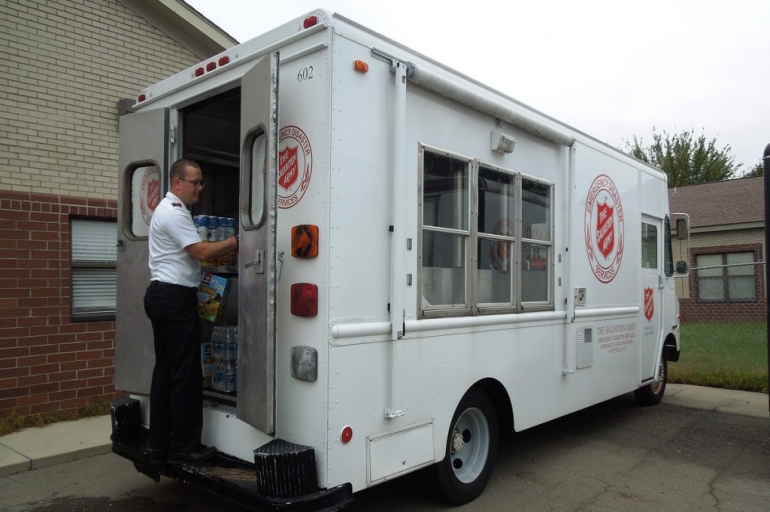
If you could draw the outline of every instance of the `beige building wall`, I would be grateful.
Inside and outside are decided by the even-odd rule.
[[[762,250],[761,259],[766,260],[765,247],[765,236],[763,227],[752,229],[730,230],[707,232],[691,233],[689,244],[689,257],[683,257],[683,250],[678,250],[676,238],[673,243],[674,247],[673,255],[675,262],[684,258],[690,266],[695,264],[694,256],[699,253],[698,249],[715,247],[726,248],[725,252],[731,252],[730,248],[734,247],[737,252],[751,246],[760,246]],[[676,280],[677,286],[677,296],[681,299],[689,299],[691,295],[691,288],[694,277],[691,273],[690,278],[681,278]]]
[[[72,315],[71,222],[84,219],[115,222],[117,216],[118,100],[135,99],[141,89],[202,60],[196,55],[213,56],[230,40],[207,20],[169,0],[0,0],[0,212],[2,263],[7,275],[0,287],[0,418],[12,411],[24,416],[55,413],[64,418],[85,407],[102,404],[117,396],[114,384],[115,320],[107,318],[77,318]]]
[[[29,192],[117,200],[118,100],[126,98],[135,99],[140,89],[194,64],[200,59],[116,0],[0,0],[0,189],[21,192]]]

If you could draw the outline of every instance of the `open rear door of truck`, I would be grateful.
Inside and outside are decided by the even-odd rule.
[[[268,434],[275,433],[275,343],[277,263],[276,250],[276,194],[278,139],[278,53],[273,53],[262,58],[243,76],[241,84],[241,169],[239,276],[239,344],[237,394],[237,417]]]
[[[165,194],[167,187],[166,181],[169,149],[169,109],[158,109],[145,112],[129,114],[120,118],[119,191],[117,273],[117,284],[116,389],[132,393],[149,394],[154,360],[154,349],[151,323],[144,313],[143,297],[150,280],[148,261],[148,244],[149,226],[153,211]]]

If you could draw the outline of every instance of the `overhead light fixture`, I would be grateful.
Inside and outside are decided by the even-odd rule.
[[[515,139],[511,136],[505,134],[495,130],[491,131],[491,150],[501,153],[513,153],[515,146]]]

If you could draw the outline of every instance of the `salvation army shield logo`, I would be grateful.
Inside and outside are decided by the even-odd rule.
[[[298,126],[286,126],[279,131],[278,180],[278,207],[284,209],[292,208],[302,199],[309,186],[312,173],[312,149],[308,137]]]
[[[622,260],[624,245],[624,215],[620,195],[612,179],[605,175],[598,175],[589,188],[585,210],[584,230],[585,234],[585,246],[591,269],[598,280],[603,283],[610,283],[618,273]]]
[[[596,242],[599,250],[606,259],[609,256],[614,248],[615,237],[614,228],[614,207],[609,206],[605,203],[598,203],[597,210]]]
[[[294,184],[299,174],[297,158],[298,147],[288,147],[279,152],[278,183],[284,190],[289,190]]]
[[[158,170],[156,166],[147,166],[145,170],[142,180],[139,194],[140,210],[143,219],[149,227],[153,213],[160,201],[160,178]]]
[[[654,314],[654,297],[652,288],[644,288],[644,317],[650,322]]]

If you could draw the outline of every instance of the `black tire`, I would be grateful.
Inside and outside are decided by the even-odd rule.
[[[483,492],[491,476],[498,446],[498,430],[497,419],[494,407],[488,395],[479,389],[471,389],[461,400],[453,416],[447,438],[445,459],[435,465],[438,484],[442,495],[449,502],[455,505],[462,505],[475,499]]]
[[[637,401],[644,406],[657,405],[662,399],[665,391],[667,380],[667,361],[661,357],[660,364],[660,376],[658,380],[654,381],[650,384],[638,389],[634,391]]]

